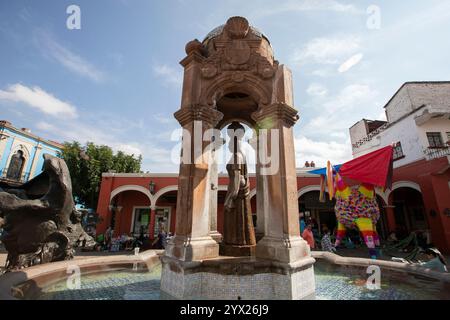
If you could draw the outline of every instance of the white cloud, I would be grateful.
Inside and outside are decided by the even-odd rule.
[[[153,66],[153,70],[156,76],[163,79],[166,83],[176,85],[178,86],[182,84],[182,73],[181,68],[178,72],[178,69],[175,69],[167,65],[163,64],[164,65],[155,65]]]
[[[377,94],[375,90],[371,89],[369,85],[363,84],[352,84],[345,87],[341,90],[337,96],[331,99],[324,104],[325,110],[329,112],[347,112],[356,107],[361,108],[365,106],[374,99]]]
[[[129,144],[120,144],[114,147],[116,148],[113,148],[117,151],[121,151],[127,154],[137,156],[142,155],[142,152],[139,147]]]
[[[327,88],[320,84],[316,83],[312,83],[306,90],[307,94],[311,95],[312,96],[325,96],[328,92]]]
[[[320,68],[322,69],[318,69],[311,72],[311,75],[321,77],[328,77],[332,75],[334,71],[328,68]]]
[[[74,53],[59,43],[46,32],[38,30],[35,34],[35,41],[43,53],[45,55],[55,60],[72,72],[76,74],[90,79],[96,82],[103,82],[105,79],[105,75],[93,65],[78,55]]]
[[[15,102],[23,103],[46,114],[60,118],[77,118],[77,112],[76,107],[67,102],[62,101],[51,94],[36,86],[32,87],[28,87],[20,84],[15,84],[10,86],[5,90],[0,90],[0,100],[5,100]]]
[[[378,95],[378,92],[374,90],[369,86],[364,84],[352,84],[345,87],[336,95],[332,96],[328,96],[325,102],[318,106],[318,110],[320,110],[314,118],[307,122],[303,130],[306,132],[313,132],[316,136],[327,137],[341,137],[348,132],[349,127],[362,118],[367,116],[371,111],[375,104],[375,99]]]
[[[307,161],[314,161],[317,167],[321,167],[325,166],[328,160],[333,164],[339,164],[351,160],[352,156],[351,144],[349,139],[342,143],[331,141],[318,141],[310,139],[302,135],[295,138],[296,159],[297,167],[303,167],[303,164]]]
[[[272,2],[270,2],[270,8],[266,8],[264,7],[257,10],[253,9],[252,20],[256,19],[267,18],[267,17],[288,12],[322,11],[329,11],[342,13],[359,14],[364,13],[364,11],[358,9],[354,6],[350,4],[344,4],[338,1],[334,0],[292,0],[277,4],[277,6],[273,6]]]
[[[87,142],[92,142],[97,144],[110,146],[114,152],[120,151],[137,156],[141,154],[143,158],[141,168],[142,171],[160,172],[177,172],[180,164],[172,161],[171,156],[172,148],[176,146],[179,142],[173,141],[169,142],[165,141],[163,146],[161,146],[151,140],[143,133],[139,136],[141,141],[122,138],[130,135],[123,134],[128,126],[124,124],[123,129],[111,130],[114,126],[116,119],[110,119],[108,125],[107,121],[91,124],[87,118],[83,121],[79,120],[65,122],[61,121],[52,123],[41,121],[36,124],[36,128],[51,136],[58,137],[59,142],[76,140],[83,144]],[[174,153],[179,156],[180,152],[177,149]]]
[[[310,62],[322,64],[338,64],[345,57],[353,54],[361,48],[361,40],[355,36],[350,36],[338,36],[330,38],[317,38],[313,39],[303,46],[302,48],[295,51],[292,59],[294,63],[303,65]]]
[[[362,60],[363,56],[363,54],[361,53],[357,53],[359,54],[356,54],[351,57],[338,67],[338,72],[342,73],[346,72],[350,69],[356,65]]]

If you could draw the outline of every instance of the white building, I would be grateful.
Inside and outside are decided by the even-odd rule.
[[[404,236],[412,232],[421,232],[430,235],[429,239],[442,251],[450,253],[450,82],[410,82],[403,84],[385,106],[387,121],[377,121],[363,119],[350,128],[353,156],[357,157],[386,146],[395,143],[394,156],[393,187],[379,194],[383,199],[382,212],[386,218],[388,230],[400,233]]]
[[[364,119],[358,122],[350,128],[350,135],[352,146],[353,156],[357,157],[393,143],[398,143],[394,155],[394,168],[399,167],[425,158],[428,159],[449,154],[450,128],[450,82],[407,82],[398,90],[385,106],[387,121],[368,120]]]

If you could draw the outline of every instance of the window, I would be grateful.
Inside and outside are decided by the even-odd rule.
[[[450,132],[446,132],[447,138],[447,145],[450,145]]]
[[[394,161],[405,157],[403,153],[402,146],[401,147],[401,142],[397,142],[394,147],[393,150],[393,159]]]
[[[442,139],[441,133],[439,132],[426,132],[430,148],[439,148],[444,146]]]
[[[148,229],[150,221],[150,209],[148,208],[136,208],[135,211],[133,225],[133,234],[137,236],[139,236],[141,232],[141,229],[144,234],[148,234]]]

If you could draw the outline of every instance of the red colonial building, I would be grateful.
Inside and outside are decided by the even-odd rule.
[[[404,235],[414,231],[422,231],[430,236],[430,240],[443,252],[450,253],[450,82],[408,82],[403,85],[385,105],[386,121],[362,119],[350,128],[350,136],[354,158],[394,143],[394,168],[392,188],[384,192],[378,191],[377,196],[381,211],[381,217],[377,229],[383,239],[392,231],[396,231]],[[156,237],[158,223],[164,223],[168,231],[173,233],[175,228],[178,181],[178,174],[138,174],[104,173],[102,180],[97,211],[103,219],[96,232],[104,232],[109,226],[113,226],[115,236],[126,234],[138,235],[143,229],[150,239]],[[320,181],[318,176],[306,173],[312,168],[297,169],[297,187],[300,213],[315,219],[320,233],[323,224],[333,231],[336,224],[333,201],[319,202]],[[217,231],[222,232],[223,224],[223,205],[228,183],[227,175],[219,175],[217,217]],[[250,176],[252,209],[257,232],[262,233],[262,226],[258,224],[256,208],[256,177]]]
[[[378,192],[377,196],[381,212],[381,218],[377,227],[383,239],[392,231],[403,228],[406,233],[420,230],[429,232],[432,241],[444,252],[450,252],[450,214],[449,169],[447,156],[436,159],[412,164],[394,170],[394,181],[392,189],[385,192]],[[138,236],[142,227],[151,240],[157,235],[158,223],[166,224],[166,229],[173,233],[175,229],[178,182],[178,175],[172,173],[162,174],[138,173],[140,174],[103,173],[97,213],[103,218],[96,232],[103,233],[112,224],[115,237],[123,234]],[[336,225],[334,210],[334,201],[319,202],[320,179],[316,176],[307,173],[311,168],[298,169],[297,176],[299,210],[316,221],[320,232],[324,224],[332,230]],[[223,205],[229,178],[225,175],[219,175],[217,229],[221,233],[223,229]],[[261,226],[257,223],[256,200],[256,181],[254,176],[250,176],[252,210],[257,232],[261,232]]]
[[[103,233],[109,226],[113,225],[114,236],[119,236],[123,234],[139,236],[142,226],[149,238],[154,238],[157,234],[159,222],[165,224],[168,231],[173,233],[175,229],[177,195],[178,187],[178,174],[168,173],[153,174],[149,173],[128,174],[124,173],[103,173],[97,211],[102,219],[96,233]],[[320,219],[322,211],[326,213],[326,221],[330,216],[333,225],[335,223],[332,203],[319,203],[318,198],[320,187],[320,180],[318,176],[305,173],[312,168],[305,168],[298,171],[298,193],[299,199],[305,199],[301,197],[312,192],[307,214]],[[228,176],[219,174],[217,218],[217,228],[220,233],[223,229],[223,206],[228,184]],[[257,231],[261,228],[257,223],[256,200],[256,180],[254,175],[250,175],[251,197],[252,210]],[[317,205],[315,205],[313,199],[317,194]],[[303,204],[302,208],[307,209]]]

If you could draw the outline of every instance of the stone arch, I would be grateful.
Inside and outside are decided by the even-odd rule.
[[[25,157],[24,168],[25,168],[27,164],[30,159],[30,152],[25,144],[16,144],[11,150],[6,163],[8,167],[13,155],[17,153],[17,151],[22,151],[23,155],[24,159]]]
[[[174,191],[178,191],[178,185],[171,185],[160,189],[157,193],[153,196],[154,200],[152,204],[152,209],[155,209],[156,207],[157,202],[162,195],[168,192]]]
[[[9,157],[9,161],[11,157],[11,156],[17,152],[18,151],[22,151],[25,159],[28,160],[30,159],[30,152],[27,147],[26,145],[22,144],[17,144],[12,148]]]
[[[114,197],[119,194],[126,191],[136,191],[145,194],[148,198],[152,207],[154,202],[154,197],[147,188],[137,185],[124,185],[119,187],[118,187],[111,192],[110,199],[110,203]]]
[[[260,108],[262,104],[267,106],[270,102],[271,92],[263,86],[260,79],[255,76],[247,74],[243,75],[242,81],[238,82],[233,80],[231,76],[225,74],[225,75],[220,76],[213,81],[206,90],[204,95],[206,104],[213,106],[215,101],[217,101],[228,93],[239,92],[247,94],[253,98]]]

